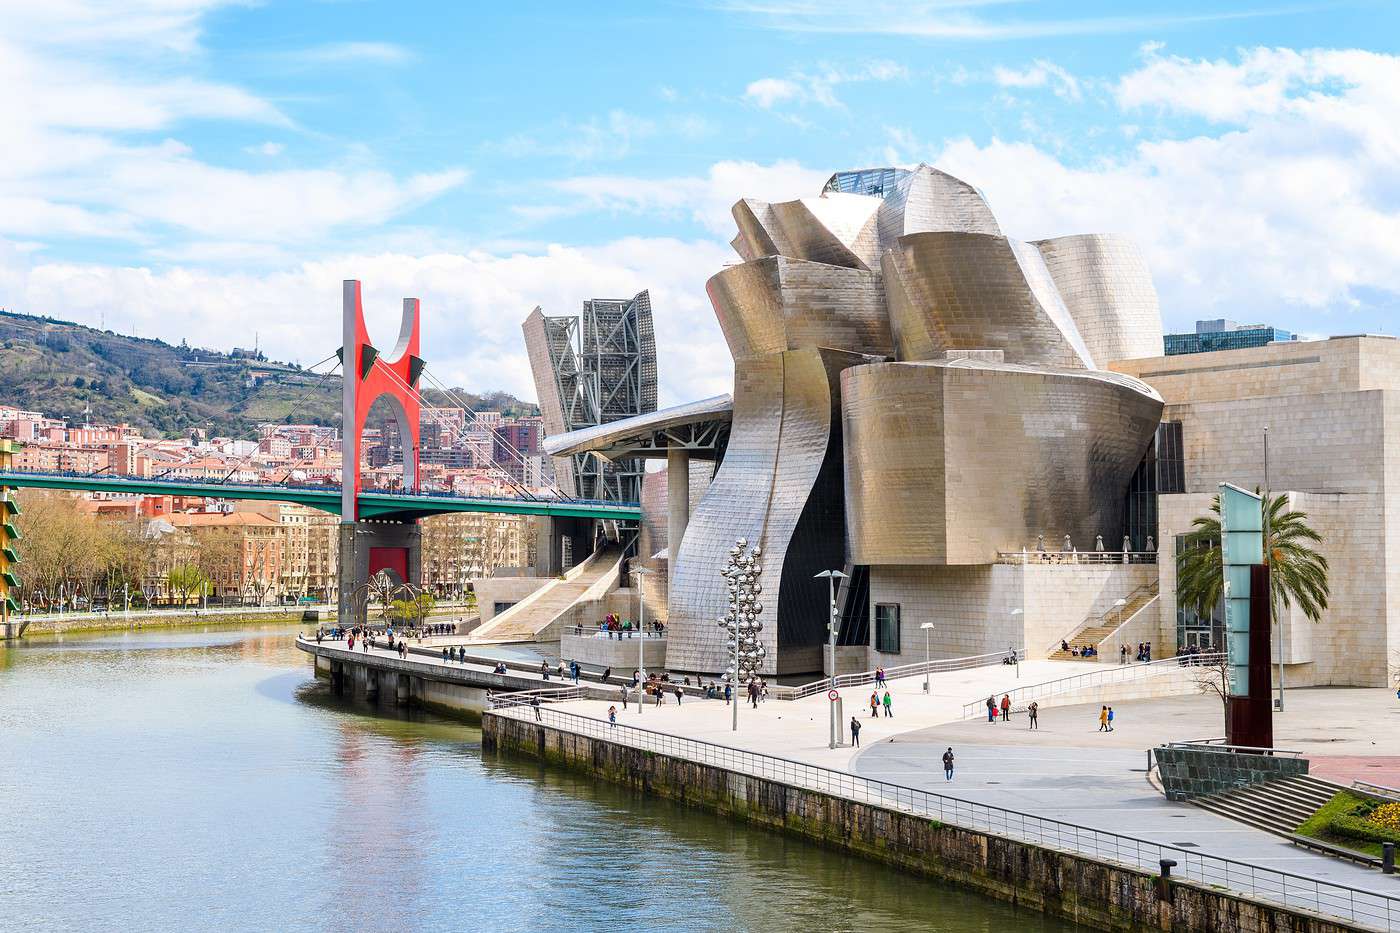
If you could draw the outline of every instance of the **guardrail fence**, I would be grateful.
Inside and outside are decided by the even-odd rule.
[[[1156,873],[1163,859],[1175,860],[1174,876],[1285,906],[1312,911],[1388,931],[1400,930],[1400,898],[1124,835],[956,798],[769,755],[599,720],[555,709],[506,706],[496,714],[541,722],[565,731],[685,759],[852,800],[898,810],[953,825],[1085,855]]]

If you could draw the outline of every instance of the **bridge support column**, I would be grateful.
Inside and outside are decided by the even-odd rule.
[[[367,520],[341,523],[339,529],[338,577],[339,581],[338,623],[343,629],[369,623],[378,624],[381,619],[367,619],[372,594],[369,579],[381,570],[387,570],[396,583],[408,583],[416,588],[421,586],[421,531],[416,522],[385,522]]]
[[[397,675],[396,692],[395,698],[397,706],[406,706],[410,703],[412,694],[411,685],[411,675],[401,673]]]
[[[535,572],[537,576],[546,577],[557,576],[586,559],[592,552],[594,525],[593,519],[546,516],[537,519],[537,534]],[[566,542],[568,542],[569,562],[564,561]]]

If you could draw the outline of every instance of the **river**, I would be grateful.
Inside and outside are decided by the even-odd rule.
[[[6,930],[638,930],[1061,931],[1074,926],[792,839],[526,762],[481,753],[479,729],[429,714],[375,709],[332,695],[292,644],[294,628],[271,625],[28,639],[0,652],[0,926]]]

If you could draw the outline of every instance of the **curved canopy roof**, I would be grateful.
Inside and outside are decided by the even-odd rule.
[[[732,395],[724,394],[596,426],[589,427],[546,438],[542,446],[547,453],[558,458],[591,452],[608,460],[629,457],[665,457],[669,448],[682,447],[699,459],[711,459],[726,440],[733,411]]]

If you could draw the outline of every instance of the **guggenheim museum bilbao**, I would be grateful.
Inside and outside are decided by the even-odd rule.
[[[1022,648],[1033,658],[1088,644],[1116,662],[1119,644],[1153,643],[1155,656],[1223,643],[1220,617],[1202,618],[1176,605],[1174,557],[1192,519],[1207,512],[1219,482],[1262,486],[1268,430],[1270,487],[1307,512],[1333,568],[1331,606],[1315,624],[1294,609],[1279,619],[1290,684],[1386,684],[1400,657],[1400,497],[1400,461],[1386,456],[1390,430],[1400,432],[1400,349],[1392,338],[1360,335],[1164,357],[1162,322],[1150,273],[1134,244],[1110,235],[1083,234],[1026,242],[1007,237],[980,191],[956,177],[924,165],[836,173],[817,196],[777,204],[745,199],[734,204],[736,263],[713,275],[706,287],[735,364],[733,393],[571,431],[547,424],[546,451],[569,464],[585,454],[627,475],[644,457],[666,461],[664,472],[640,471],[643,518],[636,564],[649,568],[647,611],[669,620],[664,662],[672,670],[712,673],[725,670],[730,580],[720,574],[737,539],[761,547],[762,674],[821,672],[829,611],[827,571],[839,571],[837,669],[863,670],[933,657],[964,656]]]

